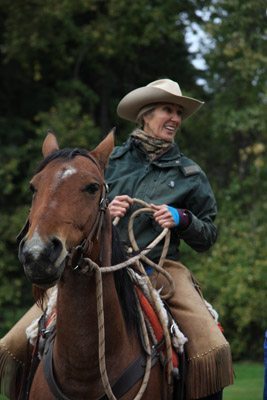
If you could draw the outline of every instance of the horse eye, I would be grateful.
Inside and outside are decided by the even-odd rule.
[[[84,189],[82,190],[88,193],[92,194],[96,193],[99,189],[100,185],[97,183],[93,183],[86,185]]]
[[[37,190],[36,189],[32,183],[31,185],[30,183],[29,188],[33,195],[34,194],[35,194]]]

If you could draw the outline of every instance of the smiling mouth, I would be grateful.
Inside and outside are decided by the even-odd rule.
[[[169,131],[174,132],[176,132],[177,128],[176,126],[166,125],[165,124],[164,128]]]

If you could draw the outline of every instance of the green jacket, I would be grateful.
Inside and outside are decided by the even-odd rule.
[[[135,140],[130,138],[123,146],[116,147],[112,153],[106,173],[106,180],[109,186],[109,197],[111,201],[115,196],[124,194],[141,199],[148,203],[165,204],[177,208],[183,208],[189,210],[191,215],[191,222],[187,229],[182,231],[177,228],[171,229],[171,240],[168,254],[168,258],[178,260],[180,238],[195,250],[199,252],[207,250],[216,241],[217,231],[213,223],[217,210],[215,198],[206,175],[197,164],[182,154],[176,145],[154,161],[149,161],[146,155],[136,144]],[[137,217],[134,224],[134,231],[140,249],[144,248],[163,230],[153,219],[152,214],[147,213]],[[129,217],[134,210],[140,206],[132,206],[124,218],[120,221],[118,226],[120,234],[122,240],[127,242],[127,228]],[[158,260],[162,250],[163,242],[147,255],[154,261]]]

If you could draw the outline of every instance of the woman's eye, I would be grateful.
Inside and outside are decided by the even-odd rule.
[[[88,193],[92,194],[96,193],[99,189],[100,185],[97,183],[93,183],[86,185],[83,190],[84,191]]]
[[[169,107],[167,105],[164,109],[164,111],[168,112],[166,113],[171,113],[172,111],[173,110]]]

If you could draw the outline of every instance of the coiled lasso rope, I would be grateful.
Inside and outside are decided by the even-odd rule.
[[[102,273],[106,273],[123,268],[125,266],[119,265],[111,267],[106,267],[104,268],[100,267],[89,258],[84,259],[85,264],[80,271],[83,273],[89,272],[95,272],[96,284],[97,313],[98,319],[98,332],[99,338],[98,342],[99,346],[99,365],[102,383],[106,394],[109,400],[117,400],[112,390],[107,373],[106,365],[105,352],[105,328],[104,317],[103,296]],[[141,386],[137,394],[133,400],[140,400],[146,390],[150,375],[151,367],[151,349],[149,341],[148,334],[146,326],[142,312],[139,307],[141,324],[141,328],[143,333],[146,355],[146,362],[145,373],[142,382]]]
[[[151,297],[153,299],[158,317],[163,328],[163,333],[165,341],[166,351],[166,357],[168,390],[171,394],[172,388],[172,372],[173,368],[172,357],[172,348],[170,336],[166,322],[162,310],[155,299],[154,289],[145,271],[140,259],[153,266],[159,273],[163,273],[166,277],[171,287],[171,291],[174,290],[171,277],[162,267],[163,262],[168,250],[170,235],[169,229],[165,228],[156,239],[155,239],[143,250],[140,252],[133,233],[133,220],[142,212],[153,212],[150,206],[141,200],[133,199],[136,203],[141,204],[145,208],[136,211],[131,217],[129,223],[129,233],[131,245],[135,251],[139,251],[139,253],[122,263],[109,267],[100,267],[90,259],[86,258],[83,266],[79,271],[85,273],[89,271],[94,271],[96,280],[96,289],[97,305],[98,323],[99,345],[99,364],[102,383],[106,394],[109,400],[117,400],[112,390],[107,373],[105,355],[105,329],[104,318],[103,295],[102,274],[116,271],[137,263],[141,271],[146,279],[147,287]],[[140,400],[146,390],[150,376],[151,368],[151,360],[152,348],[149,339],[148,331],[140,304],[137,303],[140,316],[141,326],[144,339],[146,355],[146,363],[145,372],[140,389],[133,400]],[[149,260],[146,256],[165,236],[165,241],[163,251],[158,265]],[[118,224],[118,219],[114,219],[114,224]]]
[[[154,213],[154,211],[149,204],[137,198],[133,198],[133,202],[143,207],[143,208],[136,210],[130,217],[128,225],[128,236],[133,250],[142,254],[137,262],[141,271],[147,278],[146,282],[150,298],[152,299],[155,310],[162,326],[166,349],[166,359],[168,383],[171,386],[173,366],[172,359],[172,344],[167,324],[165,322],[163,311],[155,297],[155,292],[151,282],[144,269],[142,261],[151,266],[159,273],[163,274],[166,278],[169,284],[170,288],[169,292],[166,295],[161,297],[165,299],[171,297],[174,291],[174,286],[173,281],[169,273],[168,273],[162,268],[169,248],[170,238],[170,230],[166,227],[157,238],[165,238],[162,252],[158,264],[149,259],[144,252],[140,250],[134,235],[134,221],[136,217],[142,213]],[[149,245],[150,249],[155,248],[150,245]],[[115,224],[117,221],[113,220]]]

